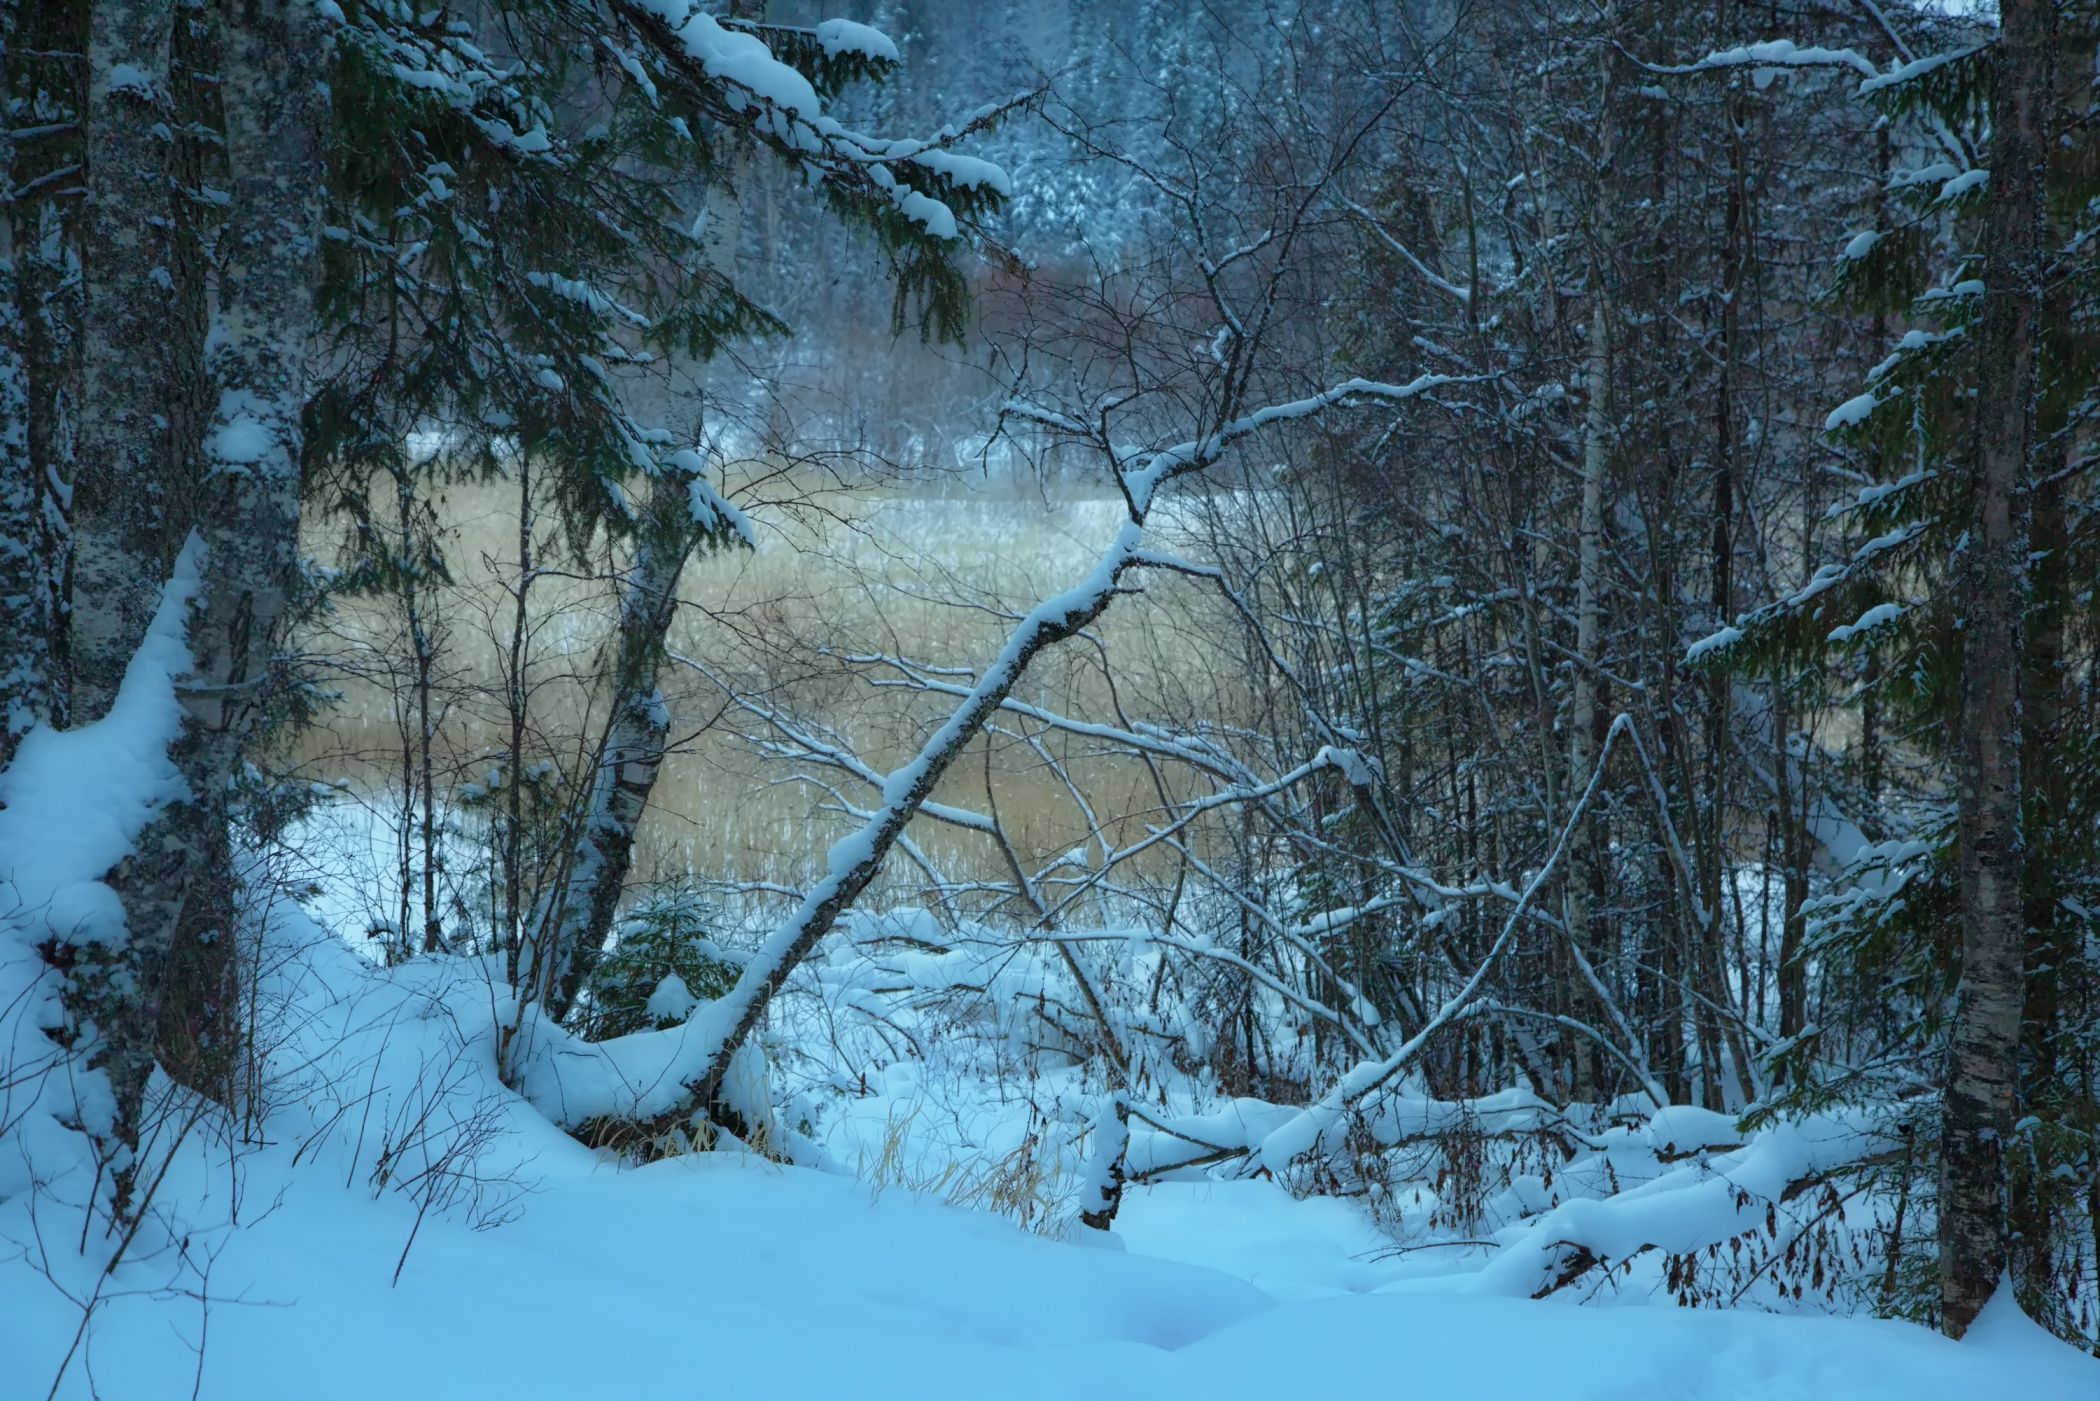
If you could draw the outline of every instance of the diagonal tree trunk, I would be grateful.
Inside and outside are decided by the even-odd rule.
[[[2025,489],[2034,432],[2045,143],[2054,0],[2005,0],[1993,70],[1991,190],[1986,226],[1985,302],[1978,351],[1981,368],[1970,479],[1971,511],[1959,582],[1962,647],[1958,765],[1962,963],[1945,1089],[1939,1215],[1942,1328],[1952,1337],[1964,1335],[2008,1269],[2007,1150],[2018,1108],[2017,1059],[2022,1007],[2024,844],[2021,826],[2020,686],[2029,529]]]
[[[1277,422],[1309,418],[1349,399],[1409,400],[1447,381],[1427,374],[1403,386],[1352,380],[1305,399],[1262,409],[1228,422],[1205,437],[1155,454],[1144,469],[1119,478],[1131,516],[1082,581],[1033,607],[1011,630],[1000,653],[916,753],[884,778],[881,808],[829,850],[827,874],[810,888],[796,909],[765,941],[727,996],[706,1005],[680,1034],[676,1063],[665,1070],[683,1079],[682,1101],[642,1127],[661,1132],[677,1127],[693,1115],[736,1117],[721,1099],[732,1065],[786,981],[876,877],[887,855],[950,768],[997,711],[1041,653],[1081,633],[1108,609],[1128,572],[1154,563],[1146,548],[1145,521],[1159,489],[1168,480],[1209,469],[1242,439]]]

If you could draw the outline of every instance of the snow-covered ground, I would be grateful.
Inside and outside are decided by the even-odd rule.
[[[1425,1289],[1373,1287],[1327,1203],[1297,1203],[1265,1184],[1144,1192],[1130,1205],[1124,1247],[1048,1242],[983,1214],[870,1193],[852,1179],[711,1154],[618,1173],[547,1140],[516,1220],[483,1232],[460,1220],[425,1221],[397,1284],[390,1280],[414,1220],[410,1204],[251,1163],[250,1204],[277,1209],[229,1238],[210,1273],[217,1304],[138,1297],[110,1303],[62,1395],[132,1398],[191,1395],[230,1398],[510,1397],[689,1395],[1132,1398],[1402,1394],[1558,1398],[1969,1398],[1992,1391],[2033,1401],[2100,1395],[2100,1365],[2077,1357],[2010,1312],[1997,1314],[1960,1346],[1905,1324],[1652,1308],[1591,1310]],[[79,1314],[15,1262],[0,1277],[0,1394],[43,1396]]]
[[[1483,1293],[1483,1273],[1399,1255],[1349,1201],[1293,1197],[1269,1180],[1183,1181],[1132,1190],[1113,1235],[1060,1240],[846,1172],[785,1167],[754,1156],[711,1152],[625,1169],[587,1150],[497,1083],[485,1010],[461,964],[429,959],[383,971],[292,914],[265,955],[272,1095],[259,1144],[231,1151],[210,1131],[191,1134],[158,1197],[169,1234],[147,1239],[107,1282],[84,1337],[80,1304],[98,1285],[67,1233],[77,1184],[61,1180],[0,1205],[0,1398],[43,1397],[78,1338],[59,1396],[309,1398],[696,1395],[1132,1398],[1409,1394],[1561,1398],[1969,1398],[1988,1389],[2034,1401],[2100,1396],[2100,1368],[2001,1307],[1962,1345],[1902,1323],[1650,1306],[1587,1308]],[[865,1111],[832,1119],[830,1150],[875,1142],[903,1100],[870,1093]],[[909,1087],[930,1114],[925,1081]]]
[[[229,1237],[211,1272],[216,1305],[143,1297],[111,1302],[65,1393],[132,1398],[197,1393],[208,1397],[556,1396],[743,1392],[791,1396],[1287,1397],[1401,1387],[1472,1396],[1969,1397],[1992,1385],[2032,1398],[2092,1396],[2100,1370],[2004,1313],[1959,1347],[1906,1325],[1654,1309],[1591,1311],[1417,1289],[1373,1289],[1326,1203],[1299,1204],[1262,1183],[1215,1189],[1160,1188],[1131,1203],[1126,1249],[1046,1242],[985,1215],[895,1198],[875,1201],[851,1179],[711,1154],[618,1173],[543,1141],[534,1190],[511,1223],[482,1232],[457,1219],[424,1223],[397,1284],[390,1281],[414,1218],[409,1203],[367,1195],[251,1162],[250,1201],[276,1210]],[[77,1311],[15,1265],[7,1271],[0,1331],[6,1396],[42,1395],[77,1323]]]
[[[172,604],[102,726],[31,737],[0,794],[0,992],[0,1399],[547,1398],[688,1395],[1146,1398],[1413,1394],[1527,1398],[1968,1398],[1989,1391],[2031,1401],[2100,1397],[2100,1363],[2053,1341],[2001,1299],[1960,1345],[1908,1324],[1780,1311],[1677,1309],[1655,1284],[1662,1256],[1714,1256],[1745,1224],[1788,1252],[1830,1213],[1786,1190],[1876,1131],[1838,1116],[1741,1135],[1728,1117],[1680,1107],[1552,1128],[1580,1148],[1551,1174],[1512,1173],[1480,1202],[1475,1243],[1420,1232],[1437,1194],[1428,1176],[1397,1182],[1381,1226],[1351,1198],[1294,1195],[1248,1167],[1304,1117],[1298,1108],[1222,1098],[1193,1078],[1153,1081],[1129,1162],[1159,1167],[1176,1142],[1238,1142],[1242,1159],[1222,1178],[1195,1167],[1129,1193],[1112,1234],[1073,1229],[1067,1218],[1099,1089],[1082,1058],[1016,1050],[1043,1037],[1017,1019],[1046,994],[1050,964],[993,943],[861,952],[850,937],[808,968],[774,1021],[771,1105],[728,1087],[808,1168],[723,1150],[627,1168],[556,1127],[553,1114],[657,1093],[634,1076],[675,1032],[586,1045],[551,1027],[508,1049],[524,1099],[497,1074],[504,1025],[519,1026],[486,962],[434,956],[383,969],[288,901],[258,914],[244,958],[253,997],[251,1101],[236,1122],[163,1084],[141,1171],[142,1225],[119,1249],[82,1211],[103,1188],[77,1123],[99,1113],[93,1085],[45,1033],[61,1024],[44,938],[115,916],[101,875],[133,839],[165,785]],[[1433,1140],[1453,1113],[1506,1130],[1557,1112],[1520,1092],[1442,1104],[1396,1084],[1363,1132]],[[1571,1239],[1610,1259],[1612,1284],[1530,1300]],[[1134,933],[1090,974],[1110,999],[1157,954]]]

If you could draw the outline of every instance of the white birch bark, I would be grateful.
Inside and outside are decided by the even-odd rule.
[[[632,862],[635,839],[666,757],[672,716],[659,684],[664,651],[684,566],[703,536],[729,526],[715,510],[698,455],[687,451],[660,465],[653,479],[631,566],[622,584],[611,705],[588,803],[579,831],[561,910],[548,935],[551,947],[530,987],[557,1018],[565,1013],[606,944]],[[731,157],[710,186],[704,203],[698,259],[705,279],[733,284],[744,210],[740,187],[750,162]],[[711,367],[704,361],[694,371],[703,414]]]
[[[1595,673],[1599,650],[1603,498],[1608,465],[1609,306],[1601,268],[1594,269],[1585,376],[1587,396],[1578,543],[1576,656],[1572,670],[1567,779],[1564,788],[1571,802],[1586,790],[1594,763],[1597,696]],[[1578,959],[1586,959],[1594,947],[1590,929],[1589,886],[1597,857],[1588,832],[1578,834],[1564,901],[1567,933]],[[1571,1098],[1587,1091],[1593,1057],[1588,1043],[1579,1043],[1574,1053]]]
[[[1610,318],[1612,313],[1602,248],[1610,235],[1601,224],[1590,232],[1600,248],[1592,260],[1584,379],[1586,392],[1583,444],[1583,473],[1578,525],[1576,657],[1572,666],[1567,775],[1563,790],[1571,804],[1585,790],[1595,758],[1602,546],[1604,486],[1609,467]],[[1587,832],[1578,834],[1564,901],[1566,929],[1577,958],[1585,958],[1594,946],[1590,931],[1589,888],[1597,862],[1593,844]],[[1613,162],[1609,59],[1600,73],[1598,161],[1599,179]],[[1578,1041],[1571,1059],[1570,1099],[1588,1090],[1594,1067],[1590,1045]]]

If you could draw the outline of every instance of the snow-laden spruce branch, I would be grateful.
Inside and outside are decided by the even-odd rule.
[[[790,159],[812,164],[867,197],[884,199],[934,239],[954,240],[962,233],[954,210],[933,190],[1010,192],[1009,176],[992,162],[957,154],[949,148],[1040,97],[1033,91],[985,108],[928,138],[894,141],[854,131],[832,116],[811,80],[777,57],[750,26],[727,25],[683,0],[613,0],[611,11],[656,60],[666,76],[676,74],[695,94],[723,96],[717,106]],[[869,62],[895,64],[896,47],[877,31],[857,24],[851,33],[836,29],[824,40],[826,49],[850,48]],[[656,89],[638,54],[622,53],[628,76],[654,102]]]

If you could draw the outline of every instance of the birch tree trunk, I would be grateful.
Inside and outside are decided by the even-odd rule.
[[[198,470],[191,536],[200,578],[188,630],[191,667],[176,687],[185,713],[173,753],[188,792],[163,810],[111,878],[127,912],[132,1016],[103,1024],[120,1134],[134,1150],[144,1086],[156,1053],[172,1074],[210,1092],[230,1093],[233,1058],[233,920],[236,891],[228,829],[227,792],[255,732],[296,577],[302,408],[317,275],[326,41],[316,10],[305,0],[248,0],[225,10],[223,92],[231,197],[206,367],[216,396]],[[115,1181],[119,1211],[128,1206],[132,1184],[126,1167]]]
[[[698,494],[706,491],[699,455],[685,451],[660,466],[652,481],[633,561],[622,586],[610,712],[559,918],[555,921],[545,973],[532,984],[555,1018],[564,1015],[605,947],[631,866],[636,836],[667,754],[672,717],[660,687],[661,666],[683,569],[703,535],[723,527]],[[705,198],[700,253],[702,272],[711,280],[734,281],[743,214],[741,186],[749,166],[748,159],[725,159]],[[711,374],[705,361],[696,370],[697,390],[704,397]]]
[[[75,529],[78,545],[72,612],[73,711],[76,723],[98,719],[108,710],[126,666],[144,635],[181,536],[167,444],[167,209],[170,178],[168,70],[173,7],[155,0],[96,0],[88,56],[87,198],[85,235],[84,402],[79,428]]]
[[[1591,208],[1588,235],[1591,240],[1586,342],[1583,366],[1582,485],[1578,515],[1575,655],[1571,675],[1564,805],[1577,803],[1587,784],[1597,751],[1598,688],[1597,677],[1601,637],[1603,502],[1610,465],[1611,291],[1607,256],[1615,231],[1609,194],[1616,157],[1612,63],[1608,55],[1598,60],[1594,184],[1598,197]],[[1564,913],[1568,934],[1582,958],[1596,955],[1590,897],[1604,886],[1595,829],[1587,825],[1579,835],[1567,878]],[[1583,1038],[1572,1049],[1568,1099],[1575,1099],[1594,1088],[1594,1048]],[[1614,23],[1614,8],[1607,6],[1606,24]]]
[[[1714,411],[1715,445],[1710,572],[1712,627],[1726,626],[1734,616],[1734,524],[1738,462],[1736,373],[1742,350],[1740,304],[1749,245],[1747,156],[1743,132],[1749,115],[1740,78],[1730,78],[1726,110],[1727,155],[1718,287],[1720,338]],[[1718,1009],[1730,1005],[1726,967],[1728,830],[1734,678],[1717,670],[1709,676],[1705,738],[1709,793],[1708,846],[1702,866],[1703,897],[1710,916],[1703,953],[1707,1000]],[[1758,1096],[1750,1046],[1732,1017],[1720,1026],[1742,1103],[1749,1104]],[[1731,22],[1730,7],[1724,3],[1717,10],[1717,33],[1725,35]]]
[[[1607,405],[1611,366],[1608,328],[1609,304],[1601,262],[1594,268],[1585,369],[1586,405],[1578,546],[1576,659],[1572,670],[1568,771],[1564,791],[1571,805],[1584,793],[1595,759],[1598,710],[1595,668],[1599,660],[1601,573],[1604,486],[1608,468],[1609,415]],[[1591,925],[1590,894],[1601,885],[1600,859],[1592,828],[1585,826],[1567,882],[1566,913],[1568,931],[1584,957],[1594,958],[1598,947]],[[1593,1050],[1585,1041],[1578,1046],[1571,1099],[1591,1090]]]
[[[2020,684],[2029,533],[2025,489],[2034,429],[2046,120],[2054,10],[2053,0],[2004,0],[1995,61],[1990,201],[1986,225],[1985,302],[1978,353],[1981,366],[1971,472],[1971,516],[1959,571],[1962,659],[1958,764],[1962,966],[1945,1087],[1939,1217],[1942,1327],[1951,1337],[1963,1336],[2008,1268],[2007,1147],[2018,1109],[2017,1056],[2022,1008],[2024,843],[2021,828]]]

